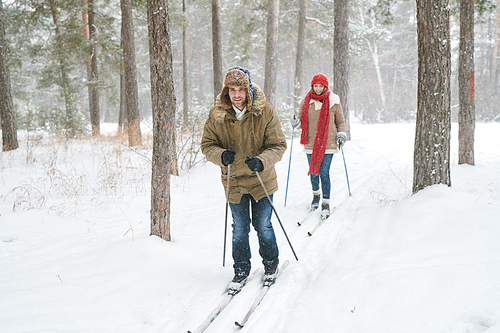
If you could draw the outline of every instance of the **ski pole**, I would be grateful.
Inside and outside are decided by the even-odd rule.
[[[294,129],[295,126],[292,126],[292,130],[291,143],[290,150],[289,163],[288,170],[286,187],[284,203],[284,207],[286,207],[287,195],[289,182],[290,170],[292,153],[293,149],[293,145]]]
[[[256,174],[262,187],[273,210],[278,220],[281,227],[294,255],[296,260],[298,261],[298,258],[289,239],[287,234],[281,221],[278,215],[271,199],[260,176],[258,171],[255,171]]]
[[[230,173],[230,164],[228,165],[227,180],[226,198],[225,215],[225,220],[224,237],[223,256],[223,267],[225,267],[226,248],[227,228],[228,209],[229,201],[229,193]]]
[[[345,169],[346,177],[348,188],[349,196],[351,196],[351,193],[350,188],[348,175],[347,170],[344,154],[343,149],[341,146],[341,150],[343,158]]]
[[[228,209],[229,203],[229,195],[230,175],[230,164],[229,163],[228,168],[227,177],[226,196],[225,217],[224,241],[223,252],[223,267],[225,267],[226,248],[227,228]],[[235,152],[231,145],[228,149],[229,152],[235,153]]]

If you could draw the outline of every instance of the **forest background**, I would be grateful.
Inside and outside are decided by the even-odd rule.
[[[99,198],[115,198],[107,194],[120,192],[121,171],[132,171],[130,181],[123,181],[123,184],[146,184],[147,166],[135,170],[129,159],[120,165],[105,149],[107,141],[116,137],[104,136],[94,140],[94,102],[99,102],[99,121],[108,125],[122,122],[124,75],[138,82],[137,118],[132,118],[143,127],[146,140],[131,143],[126,149],[121,137],[111,142],[115,152],[126,152],[127,157],[132,155],[144,164],[152,164],[151,198],[141,202],[136,197],[147,190],[134,190],[132,199],[141,209],[132,209],[136,213],[142,214],[141,218],[130,218],[142,224],[145,215],[151,213],[151,234],[170,240],[170,171],[172,146],[176,149],[177,164],[181,170],[204,160],[199,152],[201,130],[214,99],[213,84],[221,80],[213,79],[210,1],[168,1],[170,20],[165,19],[167,1],[146,1],[121,0],[120,3],[105,0],[83,0],[70,2],[62,0],[9,0],[0,2],[0,70],[3,67],[3,26],[6,26],[9,66],[12,74],[12,91],[14,96],[15,112],[23,148],[17,149],[17,139],[15,145],[5,145],[2,153],[2,175],[7,186],[0,188],[13,188],[1,196],[6,207],[10,206],[16,193],[14,208],[31,210],[35,204],[41,204],[37,209],[44,209],[45,199],[53,194],[57,198],[84,193],[88,183],[75,172],[75,165],[87,159],[80,152],[68,148],[82,143],[93,153],[88,157],[94,164],[83,169],[93,171],[100,180],[95,188]],[[381,210],[384,218],[374,217],[369,202],[377,201],[383,205],[391,205],[394,200],[377,194],[387,186],[387,179],[397,181],[398,191],[403,187],[410,193],[405,180],[409,171],[406,161],[398,167],[406,177],[400,177],[394,172],[396,169],[387,157],[394,156],[394,148],[404,141],[406,145],[402,150],[409,161],[413,123],[416,117],[414,192],[437,182],[451,187],[450,164],[457,160],[450,151],[452,147],[450,117],[455,121],[462,116],[463,100],[458,101],[459,2],[446,0],[417,0],[419,39],[415,2],[402,0],[349,1],[350,89],[349,89],[349,114],[361,130],[353,133],[350,175],[360,175],[379,183],[363,184],[364,194],[353,202],[369,209],[365,222],[374,227],[381,225],[384,230],[393,230],[391,234],[399,239],[407,240],[398,236],[415,233],[402,229],[394,231],[393,215]],[[453,190],[465,194],[463,200],[455,200],[455,195],[443,195],[443,189],[449,194],[450,189],[435,187],[438,196],[455,206],[442,205],[442,201],[435,201],[435,194],[427,197],[428,201],[416,196],[411,208],[418,212],[430,212],[429,207],[441,208],[436,220],[427,218],[424,214],[407,224],[421,228],[421,221],[430,221],[434,232],[436,224],[434,221],[452,221],[451,229],[441,229],[439,238],[430,238],[423,227],[424,244],[415,247],[420,254],[422,247],[447,260],[451,252],[472,255],[465,262],[478,279],[469,279],[470,275],[462,274],[464,265],[459,261],[458,266],[462,269],[441,275],[441,266],[450,267],[449,262],[437,266],[431,264],[445,281],[436,288],[428,289],[425,284],[419,288],[407,288],[416,284],[413,281],[403,281],[401,288],[394,289],[392,283],[387,290],[404,290],[415,296],[414,290],[430,290],[430,293],[418,293],[421,302],[412,302],[412,298],[402,297],[414,304],[424,304],[424,308],[442,320],[442,310],[453,309],[445,320],[461,326],[464,318],[468,327],[470,323],[483,332],[485,327],[498,327],[498,315],[490,310],[499,307],[491,306],[490,300],[499,300],[490,289],[497,271],[495,260],[489,258],[491,253],[498,253],[491,242],[484,247],[484,235],[498,235],[494,217],[499,215],[491,210],[499,205],[493,205],[497,172],[488,165],[497,165],[494,145],[499,141],[490,133],[498,133],[491,124],[477,124],[478,142],[481,149],[478,149],[478,168],[458,167]],[[266,45],[266,20],[272,3],[277,1],[221,1],[223,71],[236,64],[251,69],[253,81],[262,87],[270,72],[265,67],[269,45]],[[475,108],[470,113],[473,125],[476,119],[478,122],[499,121],[498,34],[500,15],[499,0],[476,0],[475,29],[459,29],[474,32],[474,71],[465,73],[466,83],[475,78],[473,87],[460,88],[460,95],[474,98]],[[302,98],[295,91],[293,81],[300,1],[280,1],[278,42],[278,77],[276,100],[274,101],[288,139],[292,131],[288,121],[291,113],[297,112],[296,102]],[[347,1],[309,1],[307,10],[306,56],[301,84],[303,94],[308,86],[312,75],[320,71],[332,78],[334,57],[333,35],[334,6]],[[191,213],[191,201],[214,200],[220,203],[222,197],[207,196],[204,189],[214,187],[204,181],[218,181],[217,177],[207,176],[206,170],[218,174],[217,168],[210,164],[194,169],[191,175],[174,178],[173,185],[182,184],[182,191],[190,179],[198,187],[193,191],[204,198],[184,200],[179,185],[173,195],[173,212]],[[20,249],[24,258],[26,245],[32,245],[20,236],[26,230],[35,228],[19,224],[18,212],[3,213],[2,219],[10,216],[15,226],[1,241],[8,251]],[[187,243],[173,242],[181,251],[169,252],[175,260],[162,260],[162,265],[154,265],[172,271],[165,262],[178,266],[179,259],[204,276],[197,288],[208,289],[214,279],[206,279],[207,270],[199,267],[213,264],[203,258],[203,265],[192,265],[186,258],[175,254],[189,252],[184,250]],[[126,49],[132,45],[124,43],[123,21],[133,22],[135,36],[133,76],[128,70]],[[348,203],[338,209],[334,217],[350,223],[339,226],[346,231],[359,222],[353,216],[339,215],[342,209],[358,214],[361,210]],[[420,324],[422,321],[421,311],[409,311],[393,299],[401,297],[398,291],[395,298],[384,298],[402,312],[389,311],[396,319],[404,319],[406,314],[415,315]],[[206,223],[206,214],[178,215],[174,222],[193,225],[196,230],[194,216],[199,215],[200,226],[216,230]],[[47,161],[47,180],[52,186],[45,186],[47,183],[32,177],[42,170],[36,160]],[[29,223],[45,229],[47,220],[32,217],[32,212],[27,212]],[[70,162],[65,172],[59,172],[55,165],[64,160],[62,155],[69,153]],[[481,231],[473,242],[462,242],[462,237],[449,237],[457,232],[461,235],[476,234],[477,229]],[[374,245],[376,254],[382,248],[379,244],[393,244],[384,232]],[[218,211],[208,218],[214,221],[221,221],[222,210],[216,203],[206,207]],[[364,240],[366,236],[376,234],[371,228],[363,228],[366,224],[359,224],[363,236],[351,238]],[[87,203],[96,221],[101,219],[92,205],[101,205],[94,197]],[[457,251],[449,252],[449,243],[443,243],[442,239],[463,243],[465,247],[457,247]],[[181,273],[172,277],[179,282],[192,284],[185,278],[186,269],[176,270]],[[102,287],[102,283],[96,277],[94,269],[83,269],[93,277],[82,276],[84,280],[96,281]],[[364,290],[375,290],[376,298],[360,295],[359,299],[380,299],[381,292],[371,284]],[[10,297],[24,304],[33,304],[37,309],[48,309],[36,302],[26,302],[24,297]],[[484,194],[490,196],[484,204],[476,207],[479,211],[469,209]],[[51,213],[66,213],[65,205],[54,205],[47,210]],[[27,262],[9,254],[6,262],[10,270],[12,261],[26,265]],[[41,265],[27,265],[52,269],[46,261],[39,262],[38,255],[40,253],[36,247],[35,262]],[[127,220],[125,234],[134,237],[134,228],[123,211]],[[19,288],[6,284],[6,290],[25,293],[26,283]],[[459,145],[463,142],[472,145],[473,135],[462,137],[459,130]],[[344,242],[346,249],[360,248],[363,258],[367,248]],[[31,324],[23,312],[16,312],[19,322]],[[36,233],[26,233],[54,245],[53,238],[41,237]],[[6,273],[6,279],[16,284],[23,279]],[[168,283],[174,285],[185,300],[185,291],[194,289],[177,287],[179,283]],[[337,264],[325,265],[322,257],[322,266],[343,273],[349,270],[337,270]],[[94,299],[88,290],[100,290],[91,284],[88,289],[76,288]],[[11,86],[0,84],[0,107],[8,94],[4,94],[3,86]],[[346,280],[353,281],[356,295],[359,291],[358,279],[347,276]],[[76,134],[85,140],[67,140],[64,134]],[[401,262],[389,256],[374,262]],[[30,176],[22,183],[10,174]],[[336,224],[325,224],[325,235],[339,235],[327,231],[330,226],[336,228]],[[291,211],[288,217],[299,215],[304,206]],[[150,270],[126,270],[130,274],[146,272],[151,277]],[[478,276],[477,262],[488,268]],[[451,291],[444,298],[434,297],[443,290]],[[442,307],[441,299],[451,300],[452,306]],[[73,256],[73,250],[61,251],[57,248],[57,259],[62,252]],[[175,301],[175,310],[190,316]],[[201,238],[215,240],[216,237],[203,232]],[[427,244],[438,244],[444,256]],[[398,216],[410,206],[401,206],[395,213]],[[182,234],[185,229],[178,224],[172,228]],[[355,257],[340,259],[358,265]],[[65,235],[64,233],[46,229],[50,235]],[[196,288],[189,299],[200,299]],[[122,15],[124,7],[133,8],[130,14]],[[470,302],[470,295],[487,297]],[[400,122],[401,124],[364,125],[374,123]],[[458,283],[451,283],[448,277],[457,275]],[[393,125],[401,126],[402,132],[391,131]],[[69,133],[68,119],[77,133]],[[152,303],[154,308],[165,312],[165,307]],[[118,211],[105,211],[115,217],[121,216]],[[280,161],[283,179],[286,161]],[[330,242],[318,244],[319,249],[327,248]],[[30,280],[40,272],[28,271]],[[354,186],[362,178],[350,177]],[[333,286],[329,275],[325,284],[329,288]],[[149,321],[141,318],[137,322],[149,326]],[[389,272],[400,271],[399,267],[390,266]],[[306,188],[307,177],[302,177],[302,188]],[[311,285],[310,279],[302,279],[304,286]],[[437,306],[429,307],[429,299],[435,300]],[[300,272],[321,271],[317,269],[300,269]],[[396,248],[389,249],[389,253],[402,253]],[[49,141],[50,148],[42,149],[43,143]],[[424,54],[420,54],[422,44],[427,44]],[[2,117],[2,135],[7,132]],[[371,318],[386,318],[375,312]],[[316,316],[315,307],[305,306]],[[389,168],[386,172],[379,172],[384,164]],[[162,24],[163,31],[151,31]],[[33,168],[18,167],[18,165],[31,164]],[[348,317],[355,312],[355,306],[348,311]],[[347,167],[340,165],[343,176],[343,166],[347,180]],[[89,243],[87,237],[82,244],[85,249]],[[74,325],[74,317],[64,316]],[[98,68],[99,77],[90,75]],[[387,307],[369,307],[373,309],[387,310]],[[2,69],[0,79],[8,77]],[[387,220],[390,224],[371,223]],[[171,144],[175,128],[175,146]],[[110,170],[103,178],[101,170]],[[478,186],[474,178],[483,178]],[[469,307],[464,311],[454,305]],[[73,312],[79,315],[83,312],[78,308]],[[206,314],[195,311],[201,319]],[[365,173],[371,169],[377,176]],[[302,196],[302,191],[294,191],[297,196]],[[134,297],[124,296],[139,304]],[[158,282],[150,284],[157,290]],[[192,244],[204,244],[197,239]],[[216,278],[217,281],[226,281],[227,278]],[[173,52],[173,66],[169,61]],[[174,117],[170,109],[179,113]],[[467,127],[474,134],[474,126]],[[192,316],[182,322],[191,322]],[[164,225],[160,218],[167,217]],[[329,297],[330,299],[343,299],[342,297]],[[94,99],[97,90],[100,98]],[[455,290],[468,291],[469,295]],[[383,281],[393,281],[382,276]],[[66,302],[56,302],[64,307]],[[463,228],[457,228],[457,220]],[[55,242],[64,246],[67,242]],[[57,283],[62,282],[59,273]],[[67,181],[74,178],[78,183]],[[151,202],[151,211],[146,207]],[[478,220],[481,224],[469,223]],[[161,298],[170,303],[170,298]],[[296,172],[305,173],[295,167]],[[144,257],[137,259],[145,263]],[[26,307],[15,307],[23,311]],[[417,279],[425,282],[431,279]],[[92,132],[92,140],[87,140]],[[200,177],[192,177],[197,172]],[[484,173],[484,178],[476,176]],[[457,300],[457,295],[465,298]],[[374,272],[380,278],[379,271]]]
[[[76,111],[78,128],[83,132],[90,130],[89,95],[87,89],[90,85],[87,74],[89,41],[85,36],[87,1],[48,1],[57,7],[62,30],[62,39],[55,38],[53,17],[43,1],[18,0],[5,2],[3,6],[14,105],[19,129],[58,131],[64,127],[64,110],[66,102],[62,97],[57,57],[62,54],[66,61],[71,90],[71,100]],[[349,39],[350,66],[349,113],[364,123],[413,122],[416,116],[418,59],[417,50],[416,3],[408,0],[385,1],[369,0],[356,0],[349,3],[350,34]],[[177,109],[176,126],[190,129],[192,133],[199,133],[214,100],[213,89],[212,41],[210,1],[206,0],[169,1],[170,28]],[[221,1],[223,72],[235,65],[249,68],[253,82],[264,87],[265,69],[267,0],[243,0],[239,1]],[[121,26],[120,2],[107,0],[94,0],[97,53],[99,78],[91,84],[99,90],[100,118],[102,122],[118,122],[120,111],[120,76],[123,72],[120,30]],[[476,1],[475,28],[475,104],[477,121],[500,121],[500,106],[498,49],[499,11],[498,0]],[[299,7],[298,1],[280,1],[279,17],[276,106],[286,132],[291,133],[288,118],[295,111],[294,102],[302,97],[294,95],[294,79]],[[306,40],[302,87],[308,87],[314,73],[323,72],[333,81],[333,46],[334,2],[328,0],[308,1],[307,9]],[[139,113],[143,125],[152,123],[146,0],[132,0],[137,73]],[[453,121],[457,120],[458,106],[459,1],[450,1],[451,11],[450,22],[452,54],[451,107]],[[187,82],[188,99],[182,98],[183,86]],[[183,30],[185,34],[186,57],[183,57]],[[187,70],[187,76],[183,78],[183,59]],[[187,100],[187,115],[182,114]]]

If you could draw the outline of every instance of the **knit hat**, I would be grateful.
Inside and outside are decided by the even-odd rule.
[[[219,97],[222,103],[230,106],[232,104],[229,97],[229,86],[235,86],[244,87],[247,92],[247,103],[246,107],[248,110],[251,109],[254,97],[253,90],[250,73],[248,69],[237,66],[229,69],[225,77],[224,82],[224,86],[222,91]]]
[[[328,81],[327,76],[321,73],[319,73],[315,75],[314,76],[311,82],[311,87],[315,85],[316,84],[320,84],[328,88]]]

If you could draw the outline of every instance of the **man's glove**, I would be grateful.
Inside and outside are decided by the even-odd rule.
[[[337,136],[337,143],[339,148],[342,148],[345,143],[347,139],[346,135],[343,133],[338,133]]]
[[[247,155],[245,162],[251,171],[255,171],[259,172],[263,170],[264,167],[262,162],[261,160],[257,158],[253,158],[249,155]]]
[[[228,165],[233,163],[234,161],[236,152],[234,150],[232,146],[230,146],[227,150],[223,152],[221,157],[222,161],[222,163],[224,166],[228,166]]]
[[[290,120],[290,123],[292,127],[294,127],[298,126],[301,122],[298,116],[294,114]]]

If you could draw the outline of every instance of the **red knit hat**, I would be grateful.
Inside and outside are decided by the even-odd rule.
[[[315,75],[314,76],[311,83],[311,87],[315,84],[320,84],[326,87],[328,87],[328,80],[326,76],[327,75],[321,74],[323,73],[319,73]]]

